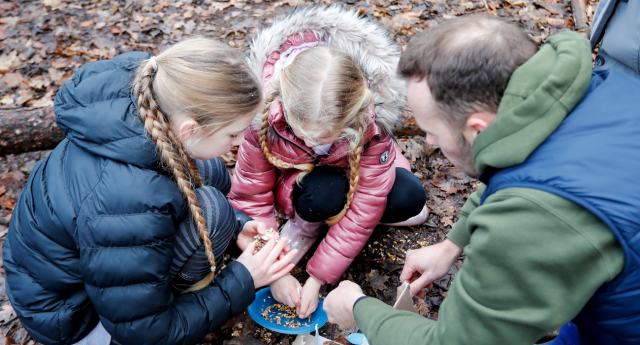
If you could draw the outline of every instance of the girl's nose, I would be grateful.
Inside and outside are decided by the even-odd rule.
[[[244,132],[243,132],[237,136],[232,143],[232,146],[239,146],[244,143],[245,139],[244,136]]]

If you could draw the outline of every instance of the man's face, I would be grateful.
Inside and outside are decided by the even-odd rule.
[[[407,96],[409,105],[412,110],[418,126],[427,134],[426,140],[429,145],[439,146],[444,155],[459,169],[465,173],[473,177],[479,176],[473,164],[472,144],[466,140],[461,129],[452,128],[452,126],[443,119],[432,95],[426,78],[417,78],[415,77],[408,80],[408,92]]]

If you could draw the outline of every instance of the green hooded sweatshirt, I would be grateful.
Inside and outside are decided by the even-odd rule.
[[[524,188],[503,189],[488,197],[483,205],[479,206],[480,197],[487,186],[482,185],[466,202],[459,220],[448,236],[455,243],[464,249],[466,259],[439,311],[439,321],[433,321],[411,312],[399,311],[373,298],[362,299],[355,305],[354,313],[357,324],[372,345],[397,345],[516,344],[531,345],[545,334],[558,328],[576,316],[600,286],[614,279],[623,269],[624,253],[614,235],[602,221],[586,209],[562,197],[539,190]],[[522,163],[558,126],[583,97],[591,78],[591,54],[589,42],[576,32],[564,32],[548,39],[543,48],[513,73],[493,124],[479,134],[473,145],[474,161],[477,171],[481,173],[488,167],[504,168]]]

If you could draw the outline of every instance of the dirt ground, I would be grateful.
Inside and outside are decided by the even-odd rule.
[[[19,0],[0,3],[0,109],[51,106],[57,89],[84,64],[134,50],[146,51],[156,54],[173,43],[190,36],[199,35],[218,38],[233,47],[246,50],[250,36],[271,23],[274,17],[285,15],[298,6],[339,3],[386,27],[399,45],[403,46],[417,33],[457,16],[480,12],[503,17],[521,26],[541,45],[548,36],[562,31],[575,29],[569,0],[522,1],[490,0],[394,0],[254,1],[232,0],[221,2],[208,0],[110,1]],[[420,178],[428,194],[429,220],[421,226],[408,228],[379,227],[343,277],[360,285],[366,294],[390,304],[394,301],[406,251],[441,242],[459,217],[459,210],[478,184],[451,165],[438,149],[427,146],[422,136],[400,136],[398,144],[406,157],[411,161],[414,174]],[[34,164],[48,155],[50,151],[40,151],[14,155],[0,156],[0,242],[4,241],[14,206]],[[205,337],[200,344],[291,344],[294,337],[271,332],[257,325],[245,313],[232,320],[220,330]],[[4,289],[4,272],[2,268],[0,275],[0,344],[36,344],[21,326],[9,302]],[[437,321],[439,307],[463,262],[462,256],[443,279],[437,281],[424,299],[414,298],[421,315]],[[341,330],[335,325],[327,324],[319,333],[347,345],[345,337],[356,329]],[[591,18],[598,1],[587,1],[587,15]],[[296,269],[293,274],[302,281],[308,277],[303,269]],[[327,286],[320,292],[325,296],[333,287]],[[412,121],[408,112],[404,120]]]

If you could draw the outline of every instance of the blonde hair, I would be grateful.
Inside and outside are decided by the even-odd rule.
[[[156,57],[142,62],[135,72],[134,89],[145,130],[151,137],[156,145],[162,163],[172,176],[185,198],[204,245],[206,255],[211,267],[211,273],[184,292],[201,290],[210,283],[214,276],[216,266],[208,231],[193,189],[203,184],[193,161],[189,156],[183,144],[172,131],[170,121],[173,116],[185,115],[195,120],[199,125],[200,137],[205,137],[242,117],[252,113],[262,102],[261,90],[258,78],[254,75],[238,51],[212,39],[200,38],[192,38],[174,45]]]
[[[342,131],[339,139],[346,138],[349,142],[350,187],[347,196],[347,202],[341,212],[325,221],[330,225],[338,223],[349,209],[359,182],[360,158],[365,144],[363,136],[369,124],[367,109],[372,100],[372,95],[365,85],[363,75],[354,59],[348,54],[338,49],[326,47],[315,47],[300,53],[295,59],[292,64],[283,70],[273,83],[267,97],[263,113],[260,139],[261,147],[265,156],[271,164],[282,169],[296,168],[303,171],[298,177],[298,181],[315,167],[311,164],[296,165],[285,162],[274,156],[270,149],[267,136],[269,128],[268,118],[270,106],[275,99],[280,96],[285,117],[287,123],[308,138],[312,138],[318,132],[306,130],[297,124],[303,125],[307,128],[321,129],[325,132]]]

